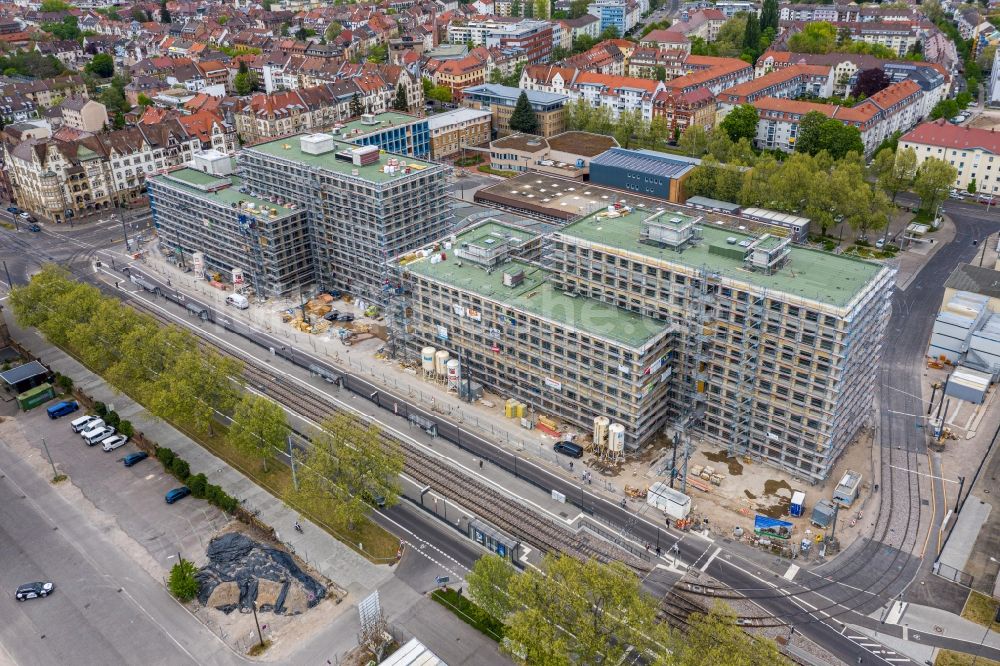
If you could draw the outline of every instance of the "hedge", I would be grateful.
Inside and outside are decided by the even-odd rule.
[[[470,600],[463,596],[456,590],[448,588],[434,590],[431,595],[433,599],[452,611],[460,619],[490,638],[499,642],[504,636],[504,624],[491,616]]]

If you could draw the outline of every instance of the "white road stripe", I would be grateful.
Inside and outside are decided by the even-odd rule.
[[[798,565],[791,564],[788,569],[782,577],[790,581],[794,579],[795,576],[801,568]]]
[[[718,556],[722,549],[718,547],[700,568],[700,571],[704,572],[716,557]]]

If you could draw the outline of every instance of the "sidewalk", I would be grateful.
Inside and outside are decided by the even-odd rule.
[[[910,604],[897,624],[908,628],[911,635],[915,632],[922,632],[930,635],[941,636],[964,641],[977,645],[982,644],[995,649],[1000,649],[1000,632],[994,631],[987,631],[983,626],[951,613],[929,606]]]
[[[9,315],[7,319],[12,334],[21,344],[54,370],[73,378],[76,385],[97,400],[105,402],[153,441],[170,448],[191,464],[192,473],[204,472],[210,483],[218,485],[231,495],[245,501],[246,508],[260,511],[261,520],[275,529],[279,539],[294,548],[296,554],[324,576],[349,592],[352,604],[393,576],[389,566],[373,564],[313,524],[301,534],[291,529],[299,514],[295,511],[164,421],[154,418],[140,405],[124,394],[117,393],[104,380],[87,369],[60,349],[48,343],[34,330],[22,330]]]

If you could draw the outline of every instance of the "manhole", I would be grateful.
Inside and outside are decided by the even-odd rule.
[[[935,625],[934,627],[934,631],[937,633],[943,633],[943,631],[944,631],[942,627],[938,625]]]
[[[929,504],[929,500],[927,499],[922,499],[921,502],[923,506],[928,506]]]
[[[560,512],[559,515],[564,518],[568,518],[568,514],[564,512]]]

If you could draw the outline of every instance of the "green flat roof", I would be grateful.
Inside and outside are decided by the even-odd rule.
[[[388,129],[394,127],[409,125],[422,120],[426,123],[426,118],[421,118],[407,114],[395,112],[384,112],[374,116],[377,124],[365,124],[360,118],[344,123],[339,136],[348,139],[352,139]],[[356,129],[358,133],[352,137],[351,135]]]
[[[670,324],[630,312],[588,297],[572,297],[558,290],[547,281],[549,271],[519,260],[510,261],[489,273],[482,267],[470,261],[460,261],[450,251],[445,251],[447,259],[432,264],[429,257],[417,259],[405,264],[406,269],[468,292],[550,320],[562,325],[636,349],[670,329]],[[457,236],[456,242],[471,242],[493,231],[504,230],[526,239],[532,235],[492,221]],[[522,284],[512,288],[503,285],[503,273],[522,269],[525,275]]]
[[[742,259],[709,252],[710,246],[742,250],[738,243],[754,237],[728,228],[720,228],[707,221],[701,222],[703,240],[695,245],[688,244],[682,252],[640,242],[641,222],[656,212],[648,209],[634,209],[630,214],[615,218],[606,218],[602,210],[568,225],[555,233],[697,269],[704,268],[731,279],[744,282],[757,287],[784,293],[838,307],[845,307],[883,269],[883,265],[852,257],[791,245],[789,260],[773,274],[747,270]],[[688,216],[669,210],[663,215],[667,218]],[[726,243],[729,237],[737,238],[737,245]]]
[[[491,220],[469,229],[465,232],[460,234],[456,237],[456,242],[463,242],[473,244],[480,244],[494,234],[500,234],[507,235],[518,243],[522,243],[536,238],[538,234]]]
[[[149,179],[183,190],[200,199],[216,202],[225,206],[242,203],[253,203],[256,209],[243,211],[250,214],[259,213],[259,208],[276,209],[278,214],[273,218],[268,215],[257,218],[265,221],[281,218],[299,211],[275,204],[263,199],[240,192],[238,188],[243,184],[239,177],[218,177],[192,168],[185,168],[155,176]],[[205,188],[217,185],[221,186],[229,182],[229,186],[210,191]]]
[[[244,150],[257,151],[279,158],[298,162],[306,166],[325,170],[346,176],[353,177],[379,184],[407,176],[403,171],[398,170],[393,174],[384,173],[383,168],[389,158],[395,158],[416,169],[410,174],[425,170],[442,169],[440,165],[409,157],[384,153],[380,154],[378,163],[366,166],[355,166],[350,162],[338,160],[335,156],[340,151],[358,148],[357,145],[334,138],[335,147],[332,151],[317,156],[301,151],[300,140],[306,133],[252,146]],[[352,170],[358,169],[358,175],[354,177]]]

